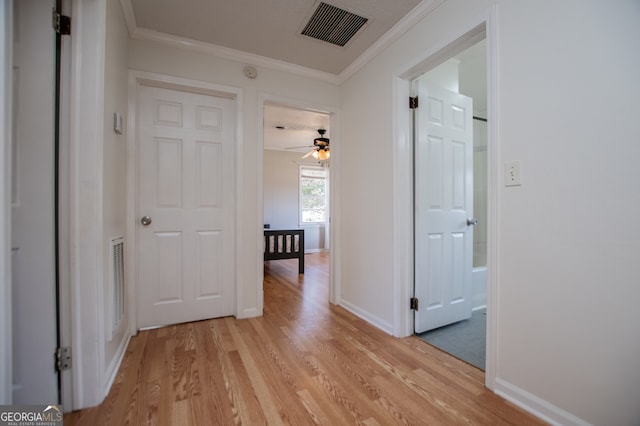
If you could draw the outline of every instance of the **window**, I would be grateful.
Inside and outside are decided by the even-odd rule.
[[[326,214],[325,210],[326,202],[326,188],[325,181],[326,175],[324,167],[301,165],[299,169],[300,173],[299,187],[300,191],[299,201],[300,219],[300,224],[316,224],[325,222]]]

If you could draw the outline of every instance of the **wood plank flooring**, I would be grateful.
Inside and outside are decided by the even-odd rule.
[[[415,337],[401,339],[393,338],[339,307],[328,304],[328,254],[306,255],[305,275],[297,275],[297,260],[272,261],[265,264],[264,317],[241,320],[223,318],[172,326],[141,332],[132,339],[112,389],[101,406],[64,415],[65,425],[294,425],[537,425],[543,423],[484,388],[484,372],[446,354]]]

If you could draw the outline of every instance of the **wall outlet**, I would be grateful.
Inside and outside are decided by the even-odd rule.
[[[504,173],[505,187],[516,186],[522,186],[521,177],[521,172],[520,163],[517,161],[512,161],[504,163]]]

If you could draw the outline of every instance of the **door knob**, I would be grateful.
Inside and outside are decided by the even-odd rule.
[[[140,221],[143,226],[147,226],[151,224],[152,220],[150,216],[146,216],[145,214],[140,220]]]
[[[468,218],[466,221],[467,226],[477,225],[478,224],[478,220],[474,218]]]

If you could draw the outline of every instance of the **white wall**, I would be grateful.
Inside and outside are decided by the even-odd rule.
[[[103,229],[102,256],[104,276],[103,287],[105,329],[107,333],[105,337],[105,368],[104,385],[107,389],[116,374],[120,359],[124,354],[125,346],[129,336],[128,322],[129,314],[129,305],[125,303],[125,313],[117,330],[111,330],[110,326],[112,309],[112,270],[110,248],[110,240],[119,237],[124,237],[126,233],[127,155],[127,146],[126,125],[128,94],[128,46],[129,38],[120,2],[107,0],[105,40],[104,122],[103,153],[102,159],[103,185],[102,201]],[[113,128],[113,115],[117,111],[123,118],[123,134],[117,135]]]
[[[264,167],[264,223],[271,224],[271,229],[278,230],[305,228],[305,244],[304,251],[309,252],[316,252],[324,249],[324,239],[325,227],[315,225],[301,226],[299,219],[299,166],[302,162],[317,166],[317,161],[310,160],[306,161],[301,159],[302,154],[298,152],[291,152],[276,150],[264,150]]]
[[[640,156],[639,135],[640,56],[636,44],[640,37],[640,4],[634,0],[622,0],[606,3],[593,0],[541,1],[507,0],[499,2],[497,26],[498,65],[498,91],[497,154],[500,161],[517,160],[522,162],[523,187],[504,188],[500,181],[490,183],[497,194],[497,314],[498,319],[496,381],[498,390],[552,420],[563,423],[632,424],[640,419],[640,338],[637,309],[640,293],[635,265],[640,248],[640,228],[634,225],[640,208],[637,186],[640,176],[637,160]],[[350,166],[342,169],[342,296],[344,301],[384,325],[393,321],[392,245],[381,242],[391,241],[392,207],[393,74],[415,63],[447,41],[452,41],[468,23],[487,11],[490,1],[449,0],[342,85],[342,162]]]
[[[244,304],[241,308],[240,317],[245,312],[251,312],[255,315],[261,314],[261,292],[255,292],[261,277],[257,255],[263,247],[258,246],[263,229],[262,205],[258,206],[258,185],[262,178],[262,149],[259,143],[259,136],[262,125],[258,120],[262,106],[259,101],[260,94],[275,94],[286,98],[337,109],[340,101],[339,86],[304,77],[259,67],[257,79],[251,80],[244,76],[243,69],[246,64],[140,40],[132,40],[130,44],[129,67],[133,69],[243,88],[243,153],[243,191],[245,195],[242,201],[243,209],[243,245],[246,256],[239,260],[244,274],[242,285]]]
[[[299,185],[298,184],[299,169],[298,162],[302,154],[295,152],[272,150],[265,150],[263,159],[264,165],[264,178],[263,182],[264,188],[264,223],[269,223],[272,229],[297,229],[299,225],[298,198]]]

